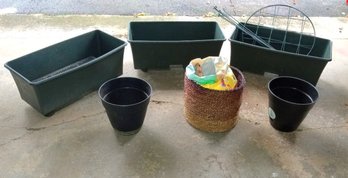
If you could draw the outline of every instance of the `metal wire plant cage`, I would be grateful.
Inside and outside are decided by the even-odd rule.
[[[219,11],[216,6],[214,8],[219,14],[223,18],[233,24],[243,32],[242,41],[250,44],[262,46],[272,49],[284,51],[298,54],[309,55],[311,52],[315,44],[316,35],[314,25],[308,16],[300,10],[288,5],[276,4],[264,7],[256,11],[247,19],[245,23],[241,23],[232,16],[227,13],[225,9]]]
[[[256,11],[247,19],[246,24],[252,24],[256,27],[252,29],[255,34],[261,38],[269,44],[274,48],[278,50],[290,52],[294,53],[299,54],[309,55],[314,47],[316,37],[315,28],[312,22],[308,16],[300,10],[288,5],[277,4],[264,7]],[[249,38],[248,35],[243,35],[243,40],[250,40],[250,36]],[[257,43],[253,39],[253,44]],[[278,34],[273,32],[278,31]]]

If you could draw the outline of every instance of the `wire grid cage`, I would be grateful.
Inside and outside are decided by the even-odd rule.
[[[279,4],[264,7],[254,12],[247,20],[243,25],[250,30],[257,36],[263,40],[277,50],[306,55],[310,55],[311,52],[315,43],[315,29],[313,24],[309,17],[301,11],[291,6],[287,5]],[[256,45],[261,45],[249,35],[243,32],[242,41],[245,42]]]

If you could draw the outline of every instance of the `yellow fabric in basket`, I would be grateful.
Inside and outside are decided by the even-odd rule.
[[[233,90],[235,87],[237,83],[237,80],[235,76],[232,71],[230,71],[225,75],[219,78],[216,82],[212,84],[208,84],[202,85],[201,86],[208,89],[224,91],[227,90]]]

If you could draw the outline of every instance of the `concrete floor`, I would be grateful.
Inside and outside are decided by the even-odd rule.
[[[154,91],[142,129],[136,135],[123,136],[113,130],[96,92],[90,94],[59,111],[49,118],[41,115],[21,99],[15,84],[9,72],[4,67],[0,67],[0,89],[1,93],[0,108],[0,177],[336,177],[348,177],[348,83],[346,77],[348,73],[347,47],[348,43],[348,18],[312,18],[319,36],[331,39],[333,43],[333,59],[325,68],[317,85],[320,95],[319,99],[297,131],[290,133],[278,132],[269,125],[267,112],[268,104],[266,84],[270,79],[262,76],[244,72],[247,83],[237,125],[231,132],[214,134],[193,129],[185,120],[183,113],[183,68],[175,68],[165,71],[150,71],[146,73],[133,69],[132,58],[129,44],[126,48],[124,60],[124,76],[135,76],[147,80],[153,87]],[[0,57],[1,65],[8,61],[49,45],[97,28],[122,39],[126,40],[128,21],[133,20],[217,20],[228,37],[234,28],[217,18],[188,17],[151,17],[85,16],[2,15],[0,19]],[[221,56],[229,57],[229,45],[228,40],[223,46]]]
[[[299,9],[309,16],[319,16],[323,17],[327,16],[334,17],[344,17],[348,12],[347,4],[345,0],[273,0],[205,0],[201,1],[195,0],[133,0],[131,1],[117,0],[52,0],[48,1],[36,0],[25,1],[21,0],[0,0],[0,13],[38,14],[97,14],[120,15],[131,15],[139,13],[144,13],[154,15],[175,14],[179,16],[183,16],[187,15],[192,16],[200,16],[213,11],[212,7],[216,5],[231,11],[235,16],[250,15],[257,10],[268,5],[277,4],[287,4]]]

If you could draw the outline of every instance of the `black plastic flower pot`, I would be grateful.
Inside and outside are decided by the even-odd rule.
[[[319,96],[317,89],[310,83],[304,80],[294,77],[283,76],[272,79],[268,84],[269,98],[269,110],[268,108],[270,122],[273,127],[277,130],[285,132],[291,132],[296,130],[303,120],[304,120],[308,113],[314,105]]]
[[[146,115],[147,107],[149,103],[152,91],[152,88],[150,84],[142,79],[130,77],[119,77],[108,81],[101,85],[99,89],[99,95],[108,117],[113,128],[127,135],[137,133],[140,129],[143,124]]]
[[[123,70],[123,58],[125,42],[98,30],[83,34],[34,52],[6,63],[5,67],[10,70],[19,91],[21,98],[42,114],[48,116],[63,107],[79,99],[90,92],[97,90],[102,83],[110,79],[121,75]]]

